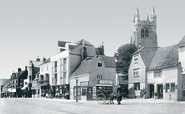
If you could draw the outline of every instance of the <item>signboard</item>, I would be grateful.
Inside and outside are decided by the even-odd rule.
[[[84,81],[80,83],[80,86],[88,86],[89,84],[89,82],[88,81]]]
[[[99,84],[100,83],[101,84],[105,84],[112,85],[112,81],[110,80],[100,80]]]

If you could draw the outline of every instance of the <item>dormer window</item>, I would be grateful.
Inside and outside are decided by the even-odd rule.
[[[102,63],[98,63],[98,67],[102,67]]]

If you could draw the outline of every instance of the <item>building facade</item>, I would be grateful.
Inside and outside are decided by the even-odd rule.
[[[70,90],[69,89],[70,85],[69,81],[69,77],[76,69],[80,64],[83,59],[87,57],[91,57],[95,56],[96,52],[96,48],[91,44],[83,39],[79,41],[74,43],[72,43],[63,41],[59,41],[58,44],[58,54],[55,55],[51,57],[51,67],[50,84],[51,93],[52,97],[58,98],[62,98],[69,99]]]
[[[49,82],[49,80],[51,72],[51,65],[50,58],[47,59],[47,61],[44,57],[43,59],[43,63],[39,65],[40,67],[40,72],[37,73],[35,78],[32,82],[32,90],[35,90],[33,94],[32,93],[32,97],[36,98],[45,97],[47,96],[45,95],[49,93],[49,85],[50,87]]]
[[[115,93],[117,91],[116,80],[116,69],[115,58],[113,57],[111,57],[99,55],[92,58],[86,58],[70,77],[70,99],[76,99],[77,96],[79,100],[91,100],[96,99],[96,95],[97,95],[96,91],[99,89],[102,89],[108,92],[109,94],[113,92]],[[75,77],[78,77],[78,82],[76,87],[76,81]],[[77,89],[78,91],[76,91]],[[77,92],[77,94],[75,93]]]
[[[134,98],[135,95],[135,97],[139,97],[142,88],[146,90],[146,97],[149,98],[154,98],[154,96],[159,99],[173,100],[177,101],[178,100],[184,100],[184,90],[183,85],[185,82],[183,73],[184,57],[183,59],[184,53],[184,44],[185,36],[180,42],[179,44],[174,45],[166,47],[157,48],[151,47],[147,47],[139,49],[135,54],[134,52],[132,59],[129,70],[129,81],[130,97]],[[131,87],[135,88],[131,92]]]

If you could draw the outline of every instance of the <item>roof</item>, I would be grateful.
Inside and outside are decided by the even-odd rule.
[[[116,68],[115,58],[114,57],[102,56],[98,56],[97,58],[97,56],[92,58],[90,57],[88,57],[82,61],[81,65],[73,72],[71,76],[81,75],[82,74],[86,74],[92,72],[94,68],[93,66],[97,66],[96,63],[98,62],[95,62],[99,60],[97,59],[101,59],[103,62],[106,68],[107,67],[112,68]]]
[[[32,62],[35,68],[36,67],[40,67],[38,66],[44,62],[42,61],[32,61]]]
[[[143,47],[141,48],[134,53],[135,54],[140,53],[141,56],[144,63],[147,69],[149,67],[152,61],[152,60],[156,53],[157,47]]]
[[[167,67],[176,66],[178,62],[178,45],[171,45],[173,46],[164,47],[160,48],[157,50],[155,55],[153,59],[152,60],[151,65],[150,63],[149,69],[158,69]]]
[[[181,40],[178,45],[180,45],[185,44],[185,35]]]
[[[48,59],[39,65],[40,67],[42,65],[50,62],[50,58],[48,58]]]
[[[75,44],[80,45],[84,44],[85,46],[89,45],[87,46],[94,46],[92,44],[87,41],[83,39],[80,40],[76,42],[75,43]]]
[[[67,41],[58,41],[58,46],[61,47],[65,47],[66,42],[67,43],[71,43]]]
[[[102,59],[106,67],[115,68],[116,68],[116,66],[115,57],[111,57],[107,56],[99,55]]]
[[[7,84],[10,79],[0,79],[0,85],[4,85]]]

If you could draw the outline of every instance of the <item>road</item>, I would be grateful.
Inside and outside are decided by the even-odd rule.
[[[153,100],[123,100],[121,104],[122,105],[117,105],[115,100],[115,104],[108,104],[100,105],[98,104],[94,101],[81,101],[77,102],[69,100],[49,99],[44,99],[14,98],[8,98],[4,99],[0,99],[0,114],[115,114],[119,113],[130,114],[185,114],[185,102],[160,102]]]

